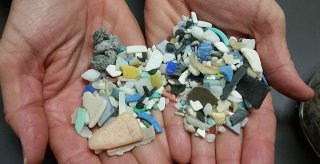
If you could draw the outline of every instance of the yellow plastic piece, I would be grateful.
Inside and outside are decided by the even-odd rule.
[[[130,79],[134,79],[138,78],[138,77],[140,73],[140,69],[133,66],[121,66],[122,71],[123,73],[123,77],[126,78]]]
[[[226,115],[223,113],[219,113],[213,112],[212,116],[217,125],[223,125],[225,123],[225,119]]]
[[[151,85],[154,87],[159,88],[162,86],[162,79],[161,74],[158,70],[156,73],[150,76]]]

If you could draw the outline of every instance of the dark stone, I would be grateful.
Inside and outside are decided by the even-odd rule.
[[[217,101],[218,101],[216,97],[206,88],[202,87],[195,87],[188,93],[187,98],[188,101],[192,100],[193,101],[200,101],[202,105],[207,105],[205,104],[209,103],[213,106],[216,105]]]
[[[197,119],[204,123],[205,123],[205,115],[202,110],[200,110],[196,112],[196,115]]]
[[[90,64],[91,68],[100,71],[98,72],[105,71],[106,68],[109,64],[108,57],[107,57],[104,55],[94,55],[92,59],[90,60]]]
[[[169,42],[170,43],[167,43],[165,48],[167,52],[173,52],[177,49],[176,48],[174,44]]]
[[[185,23],[185,27],[186,29],[190,27],[193,23],[192,21],[188,21]]]
[[[96,31],[95,31],[92,36],[93,41],[94,45],[96,45],[101,42],[105,40],[108,40],[109,39],[109,35],[107,34],[105,30],[101,29],[100,29]]]
[[[170,93],[175,94],[179,94],[183,92],[186,88],[186,85],[180,84],[178,85],[171,85],[171,89]]]
[[[255,108],[257,109],[260,108],[261,105],[265,98],[267,94],[270,90],[271,88],[268,86],[267,86],[260,81],[246,74],[239,82],[236,89],[242,96],[245,99]]]
[[[151,75],[154,75],[157,71],[157,69],[154,69],[147,72]]]
[[[142,61],[140,62],[145,62],[147,58],[147,52],[142,52],[142,58],[139,58],[138,56],[138,60]]]
[[[223,100],[227,99],[230,94],[235,87],[244,75],[246,74],[247,70],[244,66],[239,67],[238,69],[233,76],[232,81],[230,83],[226,83],[225,87],[223,88],[223,92],[221,96],[222,101]]]
[[[177,36],[181,36],[179,35],[184,34],[184,30],[182,29],[178,29],[177,31],[176,29],[175,36],[175,37]]]
[[[243,109],[238,109],[230,118],[231,125],[233,126],[244,120],[248,115],[248,114],[247,110]]]

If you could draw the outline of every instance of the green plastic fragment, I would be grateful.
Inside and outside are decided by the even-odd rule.
[[[159,109],[157,105],[158,104],[154,104],[152,107],[153,110],[155,110]]]
[[[145,105],[142,109],[136,108],[138,107],[133,107],[133,111],[136,113],[138,113],[143,112],[147,110],[146,106]]]
[[[244,102],[240,102],[238,106],[238,109],[246,109],[246,106]]]
[[[206,29],[208,30],[209,29],[210,30],[216,33],[222,41],[223,41],[226,46],[229,46],[229,41],[227,37],[222,31],[218,29],[213,27],[209,27],[209,28]]]
[[[161,96],[158,92],[154,92],[149,98],[150,100],[153,99],[157,98],[161,98]]]
[[[150,76],[151,75],[147,72],[143,71],[142,73],[141,71],[140,77],[143,78],[149,78]]]
[[[145,120],[142,119],[143,124],[148,128],[149,128],[151,124]]]
[[[87,112],[84,108],[78,108],[77,111],[77,117],[75,123],[75,128],[78,134],[81,132],[84,126],[85,122],[85,116]]]

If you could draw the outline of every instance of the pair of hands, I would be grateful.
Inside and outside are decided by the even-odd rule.
[[[175,161],[179,163],[197,162],[202,163],[273,163],[274,159],[275,128],[276,124],[270,93],[260,109],[252,111],[249,118],[250,120],[241,135],[237,136],[228,131],[216,137],[216,143],[209,143],[184,131],[182,118],[174,116],[173,106],[169,106],[163,113],[155,112],[155,116],[165,131],[149,144],[138,147],[120,157],[108,157],[104,152],[98,156],[88,149],[87,140],[78,136],[70,123],[70,115],[81,103],[81,93],[86,83],[79,77],[88,67],[88,62],[92,54],[92,47],[91,34],[99,28],[104,27],[111,33],[118,36],[124,45],[146,44],[144,38],[135,19],[124,0],[67,0],[44,1],[38,0],[14,0],[12,4],[9,17],[0,44],[0,80],[4,103],[6,120],[20,138],[27,163],[39,163],[43,158],[48,141],[59,163],[171,163]],[[195,11],[200,19],[212,22],[218,27],[222,28],[228,35],[252,37],[256,39],[256,48],[260,55],[266,76],[274,88],[287,95],[297,100],[305,100],[313,97],[313,91],[305,85],[296,73],[288,51],[285,36],[285,26],[284,13],[274,0],[255,0],[249,1],[227,0],[145,0],[145,33],[148,46],[157,44],[171,34],[172,28],[180,19],[182,15],[189,15],[191,11]]]

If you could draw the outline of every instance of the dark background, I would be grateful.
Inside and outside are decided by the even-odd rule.
[[[292,58],[299,73],[304,80],[308,82],[319,67],[320,59],[319,55],[320,37],[320,23],[319,19],[320,13],[320,1],[316,0],[306,0],[302,1],[296,0],[278,0],[278,2],[285,12],[287,27],[287,39]],[[273,100],[276,111],[277,121],[277,134],[276,138],[275,163],[280,164],[298,164],[302,163],[307,164],[320,163],[320,161],[315,155],[306,141],[299,126],[297,103],[273,90]],[[23,162],[21,147],[19,140],[5,122],[3,116],[3,104],[0,96],[0,155],[1,163],[6,164],[14,164]],[[129,6],[137,18],[140,25],[143,31],[143,8],[144,0],[126,0]],[[0,0],[0,37],[4,27],[10,6],[10,0]],[[48,150],[45,159],[44,163],[57,163],[54,158],[50,150]]]

